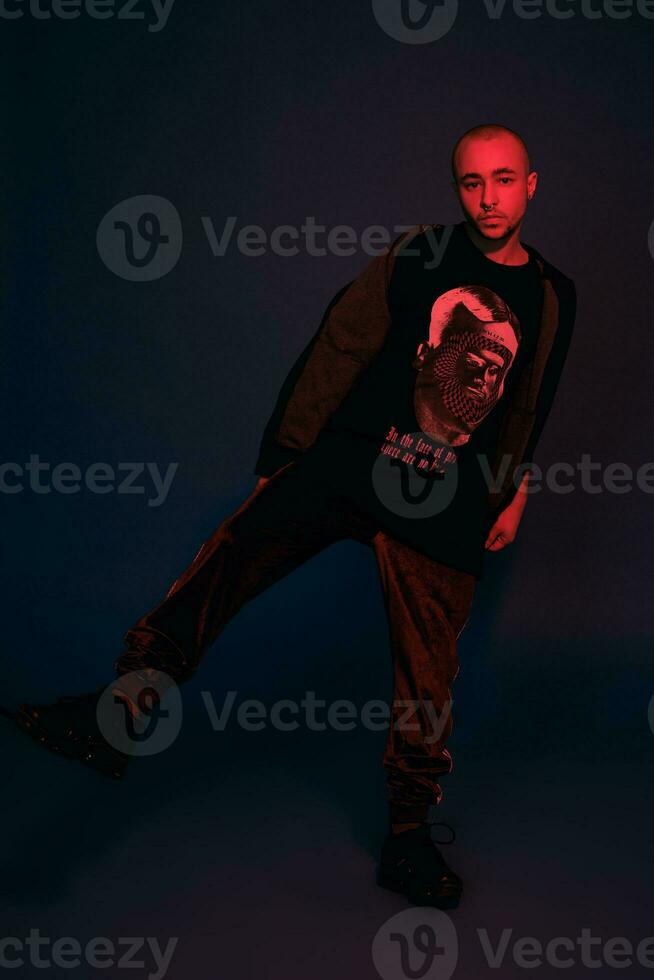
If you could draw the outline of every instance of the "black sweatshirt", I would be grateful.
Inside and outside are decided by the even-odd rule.
[[[501,500],[502,508],[512,499],[521,475],[516,466],[530,463],[556,390],[570,342],[576,307],[575,285],[527,245],[528,263],[509,267],[488,259],[474,246],[461,222],[454,226],[419,226],[374,261],[333,299],[318,330],[293,367],[282,388],[264,436],[254,472],[267,477],[292,460],[320,477],[376,518],[389,533],[440,562],[482,578],[485,540]],[[512,455],[501,493],[490,494],[490,482],[507,448]],[[542,376],[533,368],[538,344]],[[544,287],[551,297],[544,311]],[[552,349],[543,354],[545,339]]]

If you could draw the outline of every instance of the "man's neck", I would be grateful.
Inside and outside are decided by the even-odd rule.
[[[517,266],[526,264],[529,260],[529,253],[522,246],[519,239],[520,226],[516,227],[509,236],[496,240],[490,240],[481,236],[467,220],[464,223],[466,233],[472,242],[488,259],[502,265]]]

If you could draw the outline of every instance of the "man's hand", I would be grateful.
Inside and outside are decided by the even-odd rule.
[[[493,525],[488,535],[485,545],[486,550],[495,551],[500,550],[513,541],[516,537],[521,515],[516,515],[512,513],[511,508],[507,508],[499,516]]]
[[[529,470],[524,475],[519,488],[509,506],[501,512],[490,530],[485,543],[486,550],[498,551],[515,540],[520,522],[526,505],[527,497],[526,489],[528,485]]]

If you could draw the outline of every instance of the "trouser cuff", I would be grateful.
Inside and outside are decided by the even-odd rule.
[[[156,669],[166,674],[179,684],[191,680],[197,669],[169,637],[157,630],[136,628],[127,632],[124,641],[127,648],[114,662],[114,670],[118,676],[148,668]]]

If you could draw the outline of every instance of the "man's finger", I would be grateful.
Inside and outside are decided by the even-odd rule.
[[[488,533],[487,538],[485,542],[485,547],[489,548],[496,538],[498,533],[493,527]]]
[[[499,550],[503,545],[503,540],[504,536],[502,532],[497,532],[492,538],[491,542],[488,546],[490,550]]]

